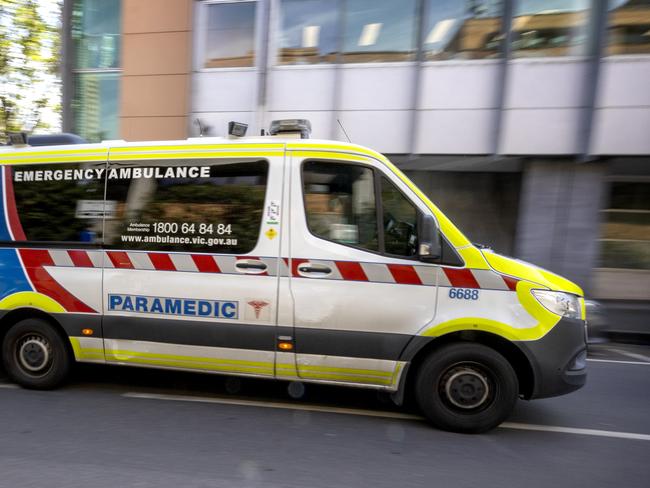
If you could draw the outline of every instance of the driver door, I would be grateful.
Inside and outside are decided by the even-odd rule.
[[[297,373],[300,378],[315,380],[381,386],[391,389],[397,385],[403,364],[398,360],[403,348],[417,331],[432,321],[436,307],[436,266],[417,261],[417,222],[424,209],[407,196],[410,191],[398,178],[383,172],[380,165],[371,159],[365,163],[306,159],[297,163],[292,162],[292,201],[301,203],[292,205],[290,254],[291,258],[291,292],[294,302],[294,330]]]

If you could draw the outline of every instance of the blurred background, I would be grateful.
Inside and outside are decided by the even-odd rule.
[[[1,1],[2,25],[16,24],[0,42],[1,128],[73,132],[92,142],[109,139],[150,140],[225,135],[230,119],[249,124],[249,135],[258,134],[277,118],[306,118],[312,122],[312,137],[353,141],[385,153],[417,183],[472,240],[549,269],[580,283],[591,300],[592,317],[606,337],[646,340],[650,337],[650,41],[650,0],[40,0]]]

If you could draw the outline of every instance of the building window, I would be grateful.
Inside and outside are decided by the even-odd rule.
[[[650,270],[650,197],[650,182],[644,181],[616,181],[611,183],[610,200],[608,207],[602,211],[603,217],[601,244],[601,267],[608,268],[639,269]]]
[[[610,10],[608,20],[607,55],[628,54],[645,54],[650,53],[650,0],[610,0],[609,5]]]
[[[107,139],[115,139],[119,137],[119,91],[121,35],[121,0],[75,0],[73,4],[71,23],[73,46],[74,50],[72,72],[72,81],[74,89],[72,100],[72,131],[90,142],[97,142]]]
[[[441,2],[437,0],[427,0],[427,14],[424,33],[423,48],[425,59],[430,60],[495,58],[499,56],[500,51],[502,4],[501,0],[469,0],[453,2]]]
[[[207,13],[207,24],[205,36],[205,45],[203,68],[246,67],[253,67],[255,60],[255,30],[256,2],[235,2],[231,3],[214,3],[206,5]]]
[[[119,138],[119,88],[120,72],[111,72],[93,71],[74,73],[74,83],[75,91],[72,104],[73,118],[73,132],[92,142]]]
[[[118,68],[120,64],[121,0],[76,0],[73,7],[72,18],[72,37],[75,51],[74,64],[76,69],[97,69]]]
[[[530,57],[581,56],[585,54],[587,28],[586,23],[591,0],[554,0],[551,7],[549,2],[541,2],[534,0],[521,0],[515,3],[515,13],[512,24],[512,57]]]
[[[417,20],[416,12],[417,4],[416,0],[388,0],[380,2],[375,0],[348,0],[345,4],[345,27],[343,51],[343,61],[349,63],[407,61],[415,59],[416,28]]]
[[[340,2],[335,0],[282,0],[280,7],[280,18],[281,32],[279,41],[278,64],[300,64],[331,63],[336,62],[340,34],[339,23]]]

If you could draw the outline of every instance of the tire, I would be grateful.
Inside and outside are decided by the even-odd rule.
[[[2,359],[6,372],[13,381],[26,388],[33,389],[52,389],[58,386],[66,379],[71,367],[72,360],[65,344],[64,339],[50,323],[42,319],[30,318],[18,322],[11,327],[6,334],[2,346]]]
[[[518,397],[518,380],[513,368],[505,358],[494,350],[484,345],[473,343],[454,343],[435,350],[422,364],[416,377],[415,394],[419,407],[432,424],[441,429],[461,433],[481,433],[495,428],[511,414]]]

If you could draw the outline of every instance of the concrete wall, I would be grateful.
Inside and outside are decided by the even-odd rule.
[[[187,118],[189,111],[189,90],[191,62],[192,0],[124,0],[122,10],[122,70],[120,104],[120,135],[127,140],[176,139],[188,137]]]

